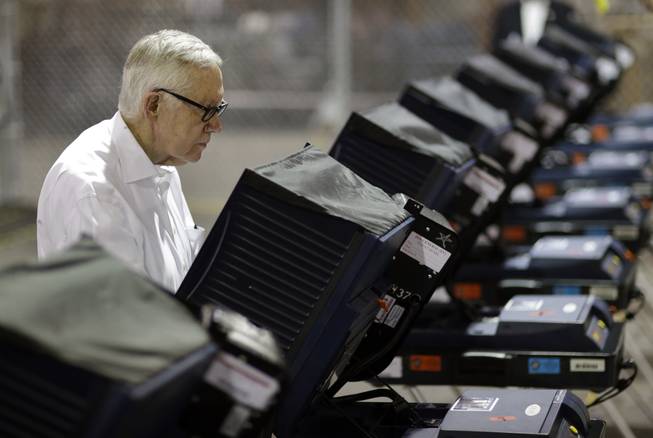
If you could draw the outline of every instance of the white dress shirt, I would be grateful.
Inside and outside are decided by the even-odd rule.
[[[181,188],[180,178],[175,167],[154,165],[142,149],[118,111],[112,119],[103,121],[85,131],[65,149],[47,174],[39,198],[37,216],[37,242],[39,258],[43,258],[76,242],[84,234],[90,235],[110,252],[136,271],[143,273],[172,292],[176,292],[203,242],[204,230],[195,226]]]

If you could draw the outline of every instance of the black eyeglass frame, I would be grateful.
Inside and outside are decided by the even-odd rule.
[[[166,89],[164,88],[157,88],[152,91],[157,92],[162,91],[173,96],[178,99],[205,111],[201,119],[203,122],[207,122],[216,115],[219,117],[223,114],[228,107],[229,103],[223,99],[221,101],[218,105],[207,107],[184,96]]]

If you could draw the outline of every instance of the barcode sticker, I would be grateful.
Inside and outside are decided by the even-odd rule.
[[[612,235],[618,240],[629,240],[627,241],[637,240],[639,237],[639,230],[637,226],[631,225],[616,225],[613,229]]]
[[[604,359],[570,359],[570,372],[605,372],[606,367]]]
[[[591,286],[589,290],[589,294],[600,298],[606,300],[610,301],[615,300],[619,297],[619,291],[616,287],[608,286]]]
[[[405,310],[403,306],[398,305],[394,305],[390,311],[385,319],[384,324],[392,328],[396,326],[399,321]]]

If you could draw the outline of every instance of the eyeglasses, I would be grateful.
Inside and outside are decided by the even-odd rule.
[[[176,93],[163,88],[157,88],[153,90],[154,92],[162,91],[167,93],[177,98],[178,99],[196,107],[203,110],[204,113],[201,119],[203,122],[207,122],[216,115],[220,117],[224,113],[228,106],[228,102],[223,99],[219,104],[215,106],[207,107],[190,99],[186,97]]]

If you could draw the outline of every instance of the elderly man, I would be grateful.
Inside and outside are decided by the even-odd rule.
[[[212,134],[222,130],[221,116],[228,104],[222,99],[224,93],[220,58],[210,47],[194,36],[176,30],[163,30],[140,39],[131,50],[124,66],[117,114],[87,129],[63,151],[46,176],[39,199],[37,217],[38,255],[43,257],[67,247],[78,240],[82,234],[88,234],[128,265],[172,291],[176,291],[201,246],[204,231],[195,225],[183,194],[176,166],[198,161]]]

